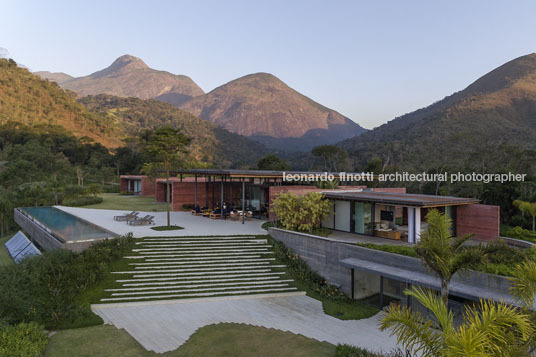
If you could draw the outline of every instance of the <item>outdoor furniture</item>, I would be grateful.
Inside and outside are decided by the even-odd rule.
[[[203,211],[198,207],[200,206],[194,206],[194,207],[191,211],[192,215],[199,216],[197,215],[202,215],[203,213]]]
[[[245,215],[245,219],[250,221],[253,216],[253,212],[251,211],[246,211]],[[237,212],[239,219],[242,217],[243,213],[242,211],[237,211]]]
[[[212,219],[217,219],[221,218],[222,214],[222,210],[221,209],[217,209],[213,211],[212,211],[209,216]]]
[[[114,216],[114,220],[119,221],[127,221],[136,217],[139,213],[140,212],[133,211],[132,212],[127,214],[118,216]]]
[[[128,224],[134,226],[155,224],[154,221],[155,216],[148,215],[142,218],[138,218],[131,220],[127,221]]]
[[[229,214],[229,218],[230,216],[231,220],[237,220],[239,219],[239,215],[238,212],[234,211],[232,211]]]

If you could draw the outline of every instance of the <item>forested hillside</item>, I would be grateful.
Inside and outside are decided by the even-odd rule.
[[[77,136],[81,137],[86,136],[108,147],[116,147],[120,145],[123,134],[122,128],[104,116],[89,111],[82,105],[76,101],[76,95],[72,92],[66,92],[55,83],[44,80],[33,74],[26,69],[18,66],[14,60],[0,59],[0,125],[12,121],[29,125],[46,124],[60,125]]]
[[[230,132],[180,109],[170,104],[154,100],[144,100],[136,98],[123,98],[106,95],[82,97],[79,101],[94,113],[120,125],[128,135],[135,135],[146,129],[154,129],[165,125],[179,128],[192,139],[189,149],[190,155],[196,160],[211,164],[216,167],[229,168],[249,167],[256,164],[259,158],[267,153],[267,149],[257,142],[240,135]]]
[[[522,149],[536,150],[536,54],[531,54],[513,60],[483,76],[465,89],[427,107],[397,118],[363,135],[344,141],[339,145],[348,151],[354,160],[354,167],[361,167],[373,158],[380,158],[384,164],[402,167],[407,170],[414,169],[422,170],[447,164],[462,166],[466,164],[482,169],[489,168],[490,161],[497,161],[493,153],[499,151],[501,147],[514,145]]]

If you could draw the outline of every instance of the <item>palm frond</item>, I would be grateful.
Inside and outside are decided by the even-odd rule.
[[[453,329],[453,320],[454,316],[452,312],[448,309],[447,305],[444,300],[438,297],[436,293],[432,291],[427,289],[423,289],[419,287],[414,287],[410,290],[406,290],[404,294],[414,297],[422,305],[433,313],[439,324],[440,329],[444,332],[448,332],[448,331]]]
[[[438,352],[443,348],[443,343],[441,337],[434,328],[432,324],[429,320],[425,320],[420,313],[411,311],[407,306],[400,307],[392,306],[388,308],[387,314],[380,322],[380,329],[383,331],[389,329],[392,335],[396,336],[398,343],[413,354],[425,356],[438,356]]]
[[[522,303],[525,308],[532,308],[534,301],[534,297],[536,294],[536,262],[532,261],[526,261],[523,263],[515,266],[512,272],[513,277],[509,278],[513,284],[509,290],[514,297],[520,302]]]

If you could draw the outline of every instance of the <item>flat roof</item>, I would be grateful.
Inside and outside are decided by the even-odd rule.
[[[340,263],[352,269],[374,274],[398,281],[420,286],[429,289],[440,290],[441,285],[438,278],[424,273],[408,270],[366,260],[355,258],[348,258],[340,261]],[[517,305],[516,299],[506,292],[495,290],[482,286],[476,286],[469,284],[452,281],[449,286],[449,294],[472,300],[478,300],[481,298],[487,298],[496,301],[504,301],[510,304]]]
[[[478,203],[479,199],[469,198],[465,198],[449,196],[440,196],[420,194],[410,194],[386,192],[373,192],[369,191],[353,192],[325,192],[325,196],[330,199],[363,201],[388,204],[393,205],[429,207],[451,206]]]
[[[285,174],[294,175],[324,175],[326,172],[298,171],[281,171],[259,170],[224,169],[192,169],[184,170],[180,169],[172,171],[172,174],[177,175],[181,174],[186,175],[213,176],[222,176],[246,178],[283,178]],[[328,172],[326,173],[333,175],[335,179],[339,179],[340,172]],[[363,174],[367,174],[362,172],[356,173],[345,172],[345,176],[351,175],[353,176]]]

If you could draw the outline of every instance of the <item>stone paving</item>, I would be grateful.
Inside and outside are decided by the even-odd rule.
[[[114,216],[123,215],[131,211],[125,211],[81,208],[77,207],[55,206],[58,208],[119,235],[123,235],[132,232],[135,237],[160,237],[165,236],[170,237],[179,236],[248,235],[258,235],[268,233],[260,227],[265,221],[256,219],[246,220],[244,224],[238,221],[216,219],[212,219],[200,216],[195,216],[188,212],[171,212],[171,224],[183,227],[185,229],[170,231],[155,231],[150,228],[153,226],[133,226],[129,225],[125,222],[118,222],[113,219]],[[150,215],[155,216],[155,225],[160,226],[167,225],[167,212],[140,212],[139,216],[143,216]]]
[[[240,323],[277,329],[303,335],[321,341],[326,341],[333,344],[344,343],[362,347],[377,352],[387,352],[396,348],[396,339],[378,329],[378,321],[383,315],[383,311],[369,319],[343,321],[324,314],[321,302],[303,295],[294,296],[292,294],[266,295],[167,301],[144,303],[135,303],[99,305],[93,305],[92,310],[102,318],[105,322],[124,329],[148,350],[162,353],[176,349],[182,345],[198,329],[207,325],[222,323]]]

